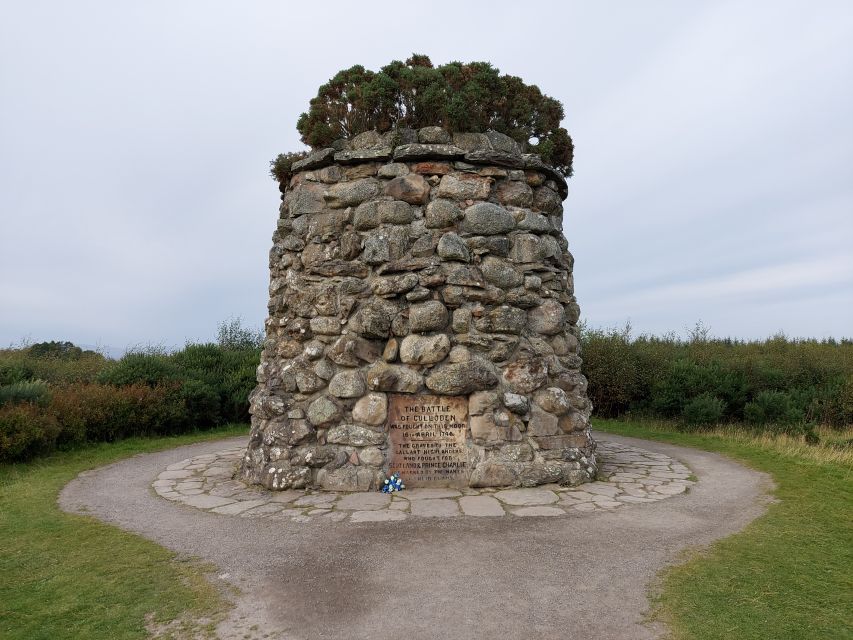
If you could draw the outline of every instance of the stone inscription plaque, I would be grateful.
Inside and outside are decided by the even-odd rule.
[[[391,394],[389,403],[388,424],[391,441],[390,464],[390,473],[398,472],[408,487],[466,486],[468,479],[468,464],[466,442],[468,397],[450,396]]]

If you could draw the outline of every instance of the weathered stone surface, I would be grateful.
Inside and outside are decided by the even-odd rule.
[[[447,144],[451,143],[452,139],[451,135],[444,128],[437,126],[428,126],[418,130],[418,142],[425,144]]]
[[[307,413],[308,420],[313,426],[318,427],[326,426],[336,421],[340,416],[340,410],[337,404],[324,395],[315,400],[308,406]]]
[[[347,424],[332,427],[327,431],[326,438],[327,442],[336,444],[355,446],[383,445],[386,441],[386,434],[369,429],[358,425]]]
[[[561,416],[569,412],[573,408],[568,396],[563,389],[556,387],[549,387],[536,393],[534,400],[537,405],[546,411],[557,416]]]
[[[362,396],[366,390],[363,374],[360,371],[348,370],[338,372],[329,383],[328,392],[335,397],[344,398],[354,398]]]
[[[449,174],[442,177],[438,189],[438,197],[453,200],[483,200],[488,199],[493,181],[491,178],[481,176],[474,174]]]
[[[533,191],[525,182],[505,180],[498,183],[496,190],[497,197],[500,203],[506,206],[510,206],[527,207],[531,205],[533,200]]]
[[[389,335],[391,324],[398,311],[397,305],[380,299],[373,299],[361,305],[349,322],[349,328],[365,338],[386,339]]]
[[[477,416],[494,411],[498,404],[498,398],[497,393],[490,391],[481,391],[470,394],[469,399],[468,412],[470,416]]]
[[[544,259],[550,255],[549,250],[549,246],[544,239],[540,236],[532,234],[519,234],[514,239],[509,254],[510,259],[517,263],[541,263]]]
[[[493,235],[506,233],[515,228],[515,220],[511,213],[502,207],[491,203],[478,203],[467,208],[464,213],[464,218],[460,226],[461,230],[467,233],[481,235]]]
[[[550,233],[553,229],[550,219],[544,215],[535,212],[527,211],[517,225],[518,229],[540,233]]]
[[[293,163],[290,170],[295,173],[302,171],[306,171],[326,166],[334,161],[335,150],[331,148],[326,148],[313,152],[303,159]]]
[[[533,405],[528,426],[528,432],[534,436],[548,436],[559,435],[562,431],[559,427],[557,416],[552,415],[537,405]]]
[[[287,192],[284,203],[291,217],[295,217],[314,213],[318,213],[324,210],[326,206],[324,198],[325,189],[322,185],[306,183],[298,185]]]
[[[516,414],[523,415],[529,411],[530,404],[528,398],[524,395],[509,392],[503,393],[503,403],[505,407]]]
[[[391,365],[384,362],[378,362],[368,368],[366,375],[368,389],[379,391],[392,391],[404,393],[415,393],[423,388],[423,376],[417,371],[407,366]]]
[[[390,163],[381,166],[378,170],[378,176],[388,178],[400,177],[407,174],[411,171],[406,163]]]
[[[455,132],[452,137],[454,145],[463,149],[467,152],[475,151],[479,150],[492,149],[491,143],[486,135],[481,133]]]
[[[537,488],[535,489],[515,489],[499,491],[494,494],[495,498],[506,504],[517,506],[524,506],[543,505],[556,503],[559,499],[558,495],[547,489]]]
[[[385,508],[391,501],[391,495],[378,492],[372,493],[360,493],[347,495],[341,498],[336,504],[336,509],[356,511],[372,511]]]
[[[353,408],[352,413],[353,419],[357,422],[375,426],[383,424],[387,416],[387,396],[383,393],[369,393],[359,399]]]
[[[410,364],[433,364],[439,362],[445,358],[450,350],[450,341],[446,335],[441,334],[433,336],[424,336],[410,335],[405,337],[402,341],[400,347],[400,359],[403,363]]]
[[[470,480],[470,486],[477,487],[512,486],[517,484],[518,480],[518,475],[514,468],[508,464],[492,460],[483,462],[476,466],[472,473]]]
[[[386,184],[384,189],[384,193],[392,198],[412,204],[424,204],[428,201],[430,189],[429,183],[420,175],[411,173],[393,179]]]
[[[427,205],[425,212],[426,228],[444,228],[452,226],[463,217],[462,209],[453,201],[439,198],[434,200]]]
[[[485,256],[482,261],[481,265],[481,269],[483,276],[487,282],[503,289],[508,289],[519,286],[524,282],[524,276],[509,262],[493,256]]]
[[[433,176],[446,175],[452,171],[450,164],[443,162],[418,162],[412,166],[412,171],[419,174]]]
[[[464,262],[470,262],[471,256],[469,249],[465,243],[456,233],[449,232],[442,235],[437,245],[437,251],[439,256],[445,260],[452,260]]]
[[[431,499],[429,500],[416,500],[411,503],[411,512],[413,516],[428,517],[448,517],[460,515],[459,506],[455,501],[448,499]]]
[[[359,452],[359,460],[361,464],[363,464],[377,467],[381,467],[385,461],[385,455],[382,450],[376,447],[366,447]]]
[[[486,333],[501,333],[520,334],[527,323],[527,313],[521,309],[506,305],[502,305],[491,310],[485,315],[475,320],[474,324],[478,331]],[[502,360],[505,358],[494,358],[497,360]]]
[[[529,311],[528,316],[530,329],[535,332],[545,335],[553,335],[563,331],[565,323],[565,311],[563,305],[552,299],[545,301],[539,306]]]
[[[340,320],[336,317],[315,317],[310,320],[310,328],[313,333],[323,335],[337,335],[341,333],[341,327]]]
[[[502,236],[475,236],[466,239],[466,243],[473,252],[478,255],[489,253],[502,257],[508,256],[511,245],[509,238]]]
[[[484,517],[497,517],[504,516],[505,512],[499,501],[492,497],[487,495],[482,495],[478,496],[465,496],[459,499],[459,504],[465,516]]]
[[[492,370],[479,360],[471,360],[466,362],[444,365],[436,369],[425,379],[425,383],[428,388],[436,393],[450,395],[460,395],[491,388],[498,383],[497,377]]]
[[[467,152],[464,157],[465,160],[475,165],[495,165],[499,167],[520,168],[524,166],[524,160],[515,154],[489,149]],[[491,167],[489,173],[496,173]],[[503,176],[506,172],[496,174]],[[484,170],[480,170],[481,176]]]
[[[562,199],[558,193],[546,186],[541,186],[534,191],[533,204],[534,208],[547,213],[555,213],[561,210]]]
[[[324,197],[329,206],[333,208],[340,208],[359,205],[364,201],[379,195],[379,184],[377,180],[370,178],[366,178],[349,182],[342,182],[328,187],[324,194]]]
[[[353,150],[336,152],[334,156],[335,161],[342,164],[349,164],[367,161],[384,161],[390,159],[392,155],[392,149],[387,148],[367,149]]]
[[[398,295],[411,290],[417,286],[419,281],[417,275],[412,273],[408,273],[400,275],[378,278],[371,283],[371,287],[375,295],[382,297]]]
[[[503,380],[511,392],[522,394],[529,394],[546,383],[548,371],[547,366],[542,359],[537,358],[533,359],[521,360],[508,364],[503,370]]]
[[[381,201],[377,203],[380,220],[382,223],[399,224],[408,224],[414,221],[415,215],[413,208],[409,203],[401,200],[393,201]]]
[[[398,161],[409,161],[427,159],[447,158],[450,159],[464,157],[464,150],[449,144],[427,144],[416,143],[398,146],[394,149],[394,159]]]
[[[412,305],[409,309],[409,321],[410,331],[414,333],[422,333],[440,330],[447,326],[449,319],[449,314],[446,307],[439,301],[432,300],[427,302]]]
[[[333,362],[339,365],[351,367],[361,366],[365,362],[372,362],[379,356],[379,348],[377,343],[371,342],[356,335],[350,334],[342,336],[336,340],[328,350],[326,356]]]

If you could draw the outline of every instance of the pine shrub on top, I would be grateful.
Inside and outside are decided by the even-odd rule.
[[[419,128],[439,125],[450,132],[484,132],[491,129],[508,135],[566,176],[572,173],[573,144],[565,128],[560,126],[564,113],[563,105],[557,100],[542,93],[537,86],[526,84],[521,78],[502,74],[488,62],[452,63],[434,67],[428,56],[415,54],[404,62],[394,61],[375,72],[358,65],[340,71],[318,90],[317,96],[311,99],[309,110],[301,115],[296,125],[303,142],[313,147],[327,147],[339,138],[350,138],[369,129],[384,132],[397,128]]]

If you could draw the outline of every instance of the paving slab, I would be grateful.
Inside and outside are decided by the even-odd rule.
[[[480,496],[466,496],[459,499],[459,504],[464,514],[468,516],[483,517],[497,517],[506,515],[504,509],[499,501],[491,496],[482,495]]]
[[[496,498],[505,503],[511,505],[520,506],[543,505],[557,502],[559,496],[554,492],[548,489],[532,488],[527,489],[514,489],[498,491],[494,494]]]
[[[426,500],[416,500],[412,502],[410,510],[413,515],[425,517],[449,517],[458,516],[460,513],[459,505],[456,501],[448,499],[430,499]]]

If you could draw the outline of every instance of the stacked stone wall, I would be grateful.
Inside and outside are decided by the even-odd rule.
[[[466,476],[469,486],[528,486],[550,482],[577,484],[595,476],[594,444],[589,432],[590,407],[578,352],[578,307],[573,293],[572,258],[562,231],[562,201],[567,193],[565,179],[534,156],[524,154],[515,141],[499,133],[451,135],[437,127],[380,135],[373,131],[315,152],[294,165],[292,178],[282,186],[283,198],[270,256],[269,315],[257,386],[251,397],[252,433],[242,467],[244,477],[273,489],[313,487],[335,490],[375,490],[385,481],[392,448],[387,424],[389,398],[399,394],[467,397]]]

